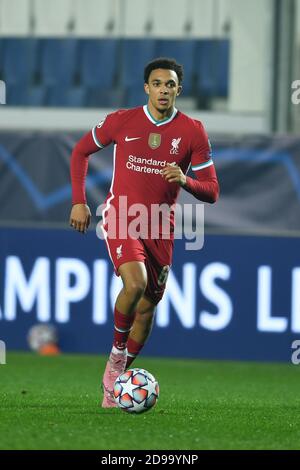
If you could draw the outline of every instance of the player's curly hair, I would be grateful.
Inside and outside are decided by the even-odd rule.
[[[144,82],[148,84],[149,77],[152,71],[158,69],[163,69],[172,70],[176,72],[178,79],[179,85],[181,85],[183,80],[183,66],[177,63],[175,59],[163,57],[162,57],[155,59],[148,63],[145,68],[144,71]]]

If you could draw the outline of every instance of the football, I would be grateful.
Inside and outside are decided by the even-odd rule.
[[[46,345],[52,344],[56,344],[58,340],[57,332],[56,328],[52,325],[48,324],[37,324],[32,326],[29,331],[27,336],[27,340],[30,348],[34,351],[39,351]]]
[[[121,410],[131,413],[141,413],[150,410],[156,403],[159,396],[159,385],[153,375],[144,369],[134,368],[126,371],[116,379],[113,392],[115,401]]]

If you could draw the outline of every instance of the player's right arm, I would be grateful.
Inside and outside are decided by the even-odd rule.
[[[91,213],[86,198],[86,192],[85,188],[86,184],[86,178],[88,167],[89,156],[112,142],[112,138],[111,133],[112,133],[114,121],[114,113],[95,127],[89,132],[83,136],[75,146],[72,152],[70,170],[71,174],[72,196],[72,208],[69,221],[71,226],[76,230],[82,233],[85,233],[91,221]]]

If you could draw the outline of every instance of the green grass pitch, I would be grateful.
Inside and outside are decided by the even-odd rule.
[[[143,415],[130,415],[118,409],[103,410],[99,405],[102,396],[99,387],[106,358],[93,356],[64,355],[57,357],[41,357],[26,353],[8,353],[7,364],[0,366],[0,449],[102,449],[111,450],[162,449],[166,450],[209,449],[300,449],[300,368],[294,365],[245,363],[218,361],[183,360],[139,358],[134,366],[149,369],[159,381],[161,394],[156,407]]]

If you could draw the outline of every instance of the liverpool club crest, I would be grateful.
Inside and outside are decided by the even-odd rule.
[[[150,133],[149,136],[148,143],[150,147],[150,148],[154,149],[158,148],[161,144],[161,135],[159,134],[154,133]]]

